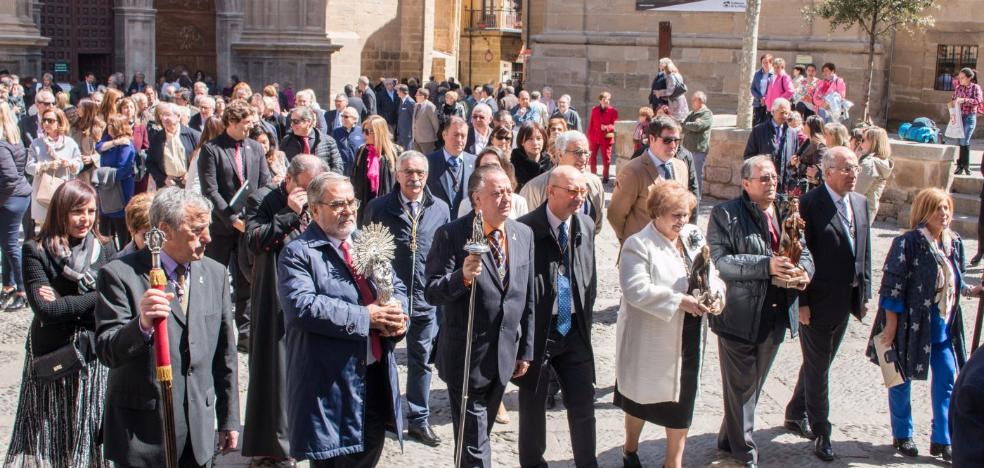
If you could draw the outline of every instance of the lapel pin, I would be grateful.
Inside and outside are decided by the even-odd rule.
[[[515,233],[513,233],[511,237],[512,240],[517,240]]]
[[[199,278],[199,282],[200,284],[204,284],[204,279],[201,275]]]

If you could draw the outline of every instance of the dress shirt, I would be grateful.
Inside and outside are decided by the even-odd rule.
[[[559,239],[559,228],[561,223],[565,223],[569,231],[568,234],[568,244],[567,249],[570,260],[572,261],[572,252],[571,245],[573,241],[573,236],[571,232],[571,216],[563,220],[554,215],[548,205],[545,211],[551,230],[555,240]],[[555,316],[558,315],[558,297],[555,297],[552,314]],[[576,312],[572,302],[571,313],[572,317]],[[572,276],[571,289],[573,295],[573,269],[571,269]]]
[[[647,153],[653,163],[657,168],[661,177],[666,177],[667,171],[662,167],[665,166],[668,171],[671,181],[674,174],[674,170],[672,166],[672,158],[664,161],[654,154],[651,149],[647,149]]]
[[[330,243],[336,250],[340,258],[345,262],[345,256],[341,249],[342,242],[348,242],[350,250],[351,251],[353,243],[350,235],[345,239],[339,239],[326,233],[326,236]],[[369,335],[367,335],[366,346],[367,351],[366,358],[366,366],[373,365],[376,361],[375,357],[372,351],[372,340]],[[372,332],[372,329],[370,329],[370,336]],[[351,274],[355,275],[354,270]]]
[[[474,136],[474,150],[473,154],[479,155],[483,149],[488,145],[491,134],[491,127],[487,127],[487,131],[485,135],[483,135],[479,132],[477,128],[473,128]]]
[[[845,203],[847,219],[849,225],[853,225],[855,217],[853,211],[853,207],[851,206],[850,199],[846,196],[843,197],[839,195],[834,191],[830,187],[827,183],[824,183],[824,186],[831,197],[834,203],[835,208],[840,211],[838,205],[839,201],[843,198],[845,199]]]

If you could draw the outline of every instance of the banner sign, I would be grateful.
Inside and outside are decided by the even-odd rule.
[[[636,0],[636,11],[669,11],[692,12],[720,12],[741,13],[745,11],[746,7],[746,0]]]

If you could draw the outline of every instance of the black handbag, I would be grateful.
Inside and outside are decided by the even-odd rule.
[[[31,364],[35,378],[45,381],[56,381],[75,374],[85,369],[89,360],[86,356],[89,341],[88,332],[80,332],[75,334],[70,342],[53,351],[38,357],[32,357]],[[31,349],[31,341],[29,335],[28,348]]]
[[[674,99],[687,93],[688,89],[686,85],[683,81],[679,81],[675,87],[672,93],[667,97]]]

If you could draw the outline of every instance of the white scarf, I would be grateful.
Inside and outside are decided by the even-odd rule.
[[[921,227],[919,230],[927,241],[930,247],[930,251],[934,257],[938,266],[934,301],[938,304],[938,306],[941,317],[946,317],[950,309],[955,302],[956,298],[956,290],[954,284],[954,273],[949,260],[952,249],[951,236],[948,229],[944,229],[941,234],[942,244],[942,250],[926,227]]]

